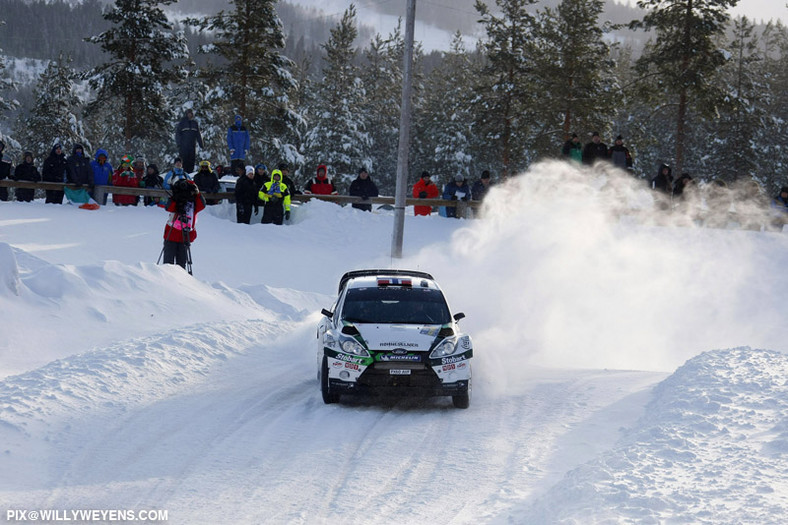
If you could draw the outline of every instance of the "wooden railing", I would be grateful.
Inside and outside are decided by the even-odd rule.
[[[383,204],[394,205],[394,197],[387,196],[373,197],[363,201],[361,197],[342,195],[329,195],[299,194],[290,196],[293,202],[307,202],[314,199],[344,204],[360,203],[367,204]],[[118,186],[94,186],[93,195],[98,202],[103,202],[106,194],[132,195],[154,197],[169,197],[170,193],[166,190],[161,189],[141,188]],[[64,183],[17,181],[5,179],[0,181],[0,187],[10,187],[49,190],[61,190],[65,187],[77,188],[76,184]],[[459,204],[472,208],[478,208],[482,202],[477,201],[463,201],[436,199],[426,199],[406,198],[406,205],[437,206],[455,207]],[[235,199],[234,192],[202,193],[206,199],[219,200],[226,199],[233,203]]]

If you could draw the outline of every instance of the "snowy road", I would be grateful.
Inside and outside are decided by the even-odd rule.
[[[632,422],[646,398],[642,393],[666,374],[631,372],[534,371],[530,380],[511,389],[516,393],[491,397],[479,386],[470,410],[455,410],[449,398],[425,401],[361,399],[330,406],[322,404],[315,377],[313,325],[293,325],[293,331],[272,332],[267,322],[251,321],[235,326],[246,336],[228,340],[226,323],[151,337],[64,360],[56,380],[40,379],[48,372],[12,377],[4,388],[17,390],[15,407],[2,411],[20,429],[39,429],[19,443],[19,452],[30,450],[34,438],[37,452],[50,460],[42,469],[60,473],[48,483],[46,473],[2,484],[2,501],[14,508],[102,508],[167,509],[173,523],[468,523],[491,520],[512,506],[542,492],[566,471],[610,446],[619,436],[616,430]],[[5,437],[20,438],[20,431],[4,429]],[[136,380],[124,384],[112,382],[118,375]],[[60,391],[63,402],[43,401]],[[46,421],[38,420],[43,409],[50,413]],[[80,385],[78,400],[68,394]],[[13,457],[18,451],[11,447],[6,455]],[[634,394],[637,401],[623,401]]]

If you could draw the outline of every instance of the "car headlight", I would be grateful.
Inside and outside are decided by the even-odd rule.
[[[340,346],[343,352],[353,355],[360,356],[369,356],[368,352],[363,345],[354,339],[349,338],[347,339],[341,339]]]
[[[443,341],[431,352],[430,357],[433,358],[439,358],[449,356],[457,352],[458,348],[459,348],[454,338],[448,338]]]

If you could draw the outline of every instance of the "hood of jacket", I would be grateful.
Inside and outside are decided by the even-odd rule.
[[[327,175],[327,166],[322,164],[318,166],[316,172],[316,178],[322,181],[323,180],[327,180],[328,176]],[[324,174],[322,178],[321,179],[320,172],[322,168]]]
[[[666,167],[668,171],[667,174],[668,177],[672,177],[672,169],[669,165],[662,163],[659,168],[657,175],[661,175],[663,171]]]
[[[82,150],[82,154],[83,158],[85,156],[85,152],[83,144],[75,143],[72,148],[72,155],[76,155],[77,149],[81,149]]]
[[[102,149],[98,149],[95,154],[94,160],[95,159],[98,163],[99,157],[103,155],[106,159],[107,164],[109,161],[108,153],[106,150]]]

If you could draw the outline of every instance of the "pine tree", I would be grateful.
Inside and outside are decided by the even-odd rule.
[[[418,147],[417,157],[423,164],[423,168],[433,173],[445,175],[449,180],[458,173],[470,179],[473,158],[472,153],[473,115],[471,108],[473,96],[473,82],[475,77],[469,55],[465,48],[461,33],[457,32],[454,36],[449,50],[444,56],[443,62],[428,75],[424,92],[424,106],[420,108],[416,134],[418,138],[415,143]]]
[[[656,41],[649,45],[636,65],[645,81],[657,84],[673,97],[677,108],[675,116],[675,173],[682,173],[687,142],[688,128],[693,109],[700,116],[713,114],[721,93],[709,80],[717,69],[724,64],[725,58],[715,41],[723,32],[729,19],[728,9],[736,5],[739,0],[639,0],[637,6],[649,10],[642,20],[630,24],[632,29],[656,30]]]
[[[100,46],[111,57],[108,61],[92,70],[89,76],[90,85],[96,92],[96,98],[88,104],[87,113],[102,113],[109,107],[116,109],[121,117],[117,128],[105,129],[103,134],[106,138],[105,146],[130,152],[136,145],[137,153],[149,148],[145,144],[150,141],[172,141],[171,134],[173,117],[170,112],[165,97],[168,85],[183,79],[183,69],[177,62],[189,55],[182,32],[174,33],[161,7],[171,4],[176,0],[116,0],[113,8],[104,14],[104,18],[113,24],[110,29],[86,40]]]
[[[534,77],[535,65],[533,58],[539,53],[534,47],[532,37],[534,17],[526,8],[534,4],[537,0],[495,0],[501,16],[495,16],[486,4],[477,0],[475,6],[486,32],[486,39],[483,44],[487,63],[480,75],[479,101],[475,106],[478,131],[497,154],[502,175],[505,179],[513,172],[526,168],[533,155],[527,146],[531,137],[537,103]]]
[[[0,116],[7,111],[14,110],[18,106],[18,102],[15,100],[9,100],[3,97],[3,93],[8,90],[15,88],[15,83],[8,79],[2,74],[6,67],[5,59],[2,48],[0,50]],[[2,132],[0,128],[0,140],[6,140]],[[0,26],[5,25],[4,21],[0,20]]]
[[[213,43],[202,47],[200,52],[219,58],[202,69],[200,75],[206,84],[213,87],[205,100],[211,109],[209,120],[215,123],[225,122],[225,131],[232,124],[234,114],[241,114],[251,135],[251,156],[272,163],[277,159],[291,159],[300,157],[297,150],[298,128],[303,119],[293,106],[290,98],[298,87],[291,71],[294,63],[280,52],[284,48],[285,42],[282,24],[275,10],[276,0],[230,0],[231,9],[202,19],[191,19],[186,22],[216,34]]]
[[[367,119],[366,125],[371,141],[371,165],[375,167],[376,176],[375,180],[381,192],[393,194],[396,182],[397,152],[399,137],[399,129],[404,41],[398,27],[386,39],[378,34],[373,39],[365,51],[365,66],[363,70],[362,79],[366,94],[362,108],[362,113]],[[414,63],[416,53],[414,49]]]
[[[604,31],[598,21],[604,7],[604,0],[562,0],[555,10],[546,8],[538,13],[533,37],[540,52],[534,57],[539,99],[537,120],[544,130],[534,139],[534,146],[540,154],[555,154],[557,142],[563,143],[574,132],[597,130],[604,134],[609,128],[615,105],[615,83],[612,72],[613,65],[608,44],[604,40]],[[556,133],[559,129],[559,138],[556,142]]]
[[[786,172],[788,172],[788,28],[779,21],[775,23],[770,22],[764,31],[761,41],[763,45],[763,61],[759,64],[760,76],[766,85],[762,93],[758,93],[758,99],[766,115],[755,140],[758,145],[759,170],[769,191],[776,193],[780,187],[786,184]]]
[[[713,138],[712,142],[716,164],[716,175],[723,180],[732,181],[741,176],[755,174],[762,161],[760,153],[762,148],[756,141],[756,135],[759,129],[763,127],[765,115],[762,105],[762,97],[769,97],[768,88],[763,81],[760,66],[763,59],[754,30],[754,26],[745,16],[735,20],[733,26],[733,40],[729,43],[731,58],[721,73],[726,92],[725,102],[720,106],[720,115],[714,122]]]
[[[305,138],[306,158],[314,164],[327,164],[338,179],[351,179],[357,169],[362,165],[370,169],[369,149],[370,141],[360,109],[360,104],[364,97],[364,91],[355,61],[356,53],[354,42],[357,36],[355,7],[351,4],[336,27],[331,30],[329,40],[322,46],[325,51],[323,77],[317,88],[316,104],[312,111],[314,118],[311,128]]]
[[[71,67],[72,59],[60,55],[57,60],[50,61],[46,68],[39,77],[38,82],[34,90],[35,100],[28,116],[18,118],[16,136],[25,144],[25,148],[33,152],[36,158],[45,158],[50,152],[53,145],[59,142],[67,155],[70,150],[69,146],[77,143],[82,144],[86,151],[90,151],[90,144],[85,135],[82,123],[78,116],[81,110],[81,102],[73,87],[79,76]]]

